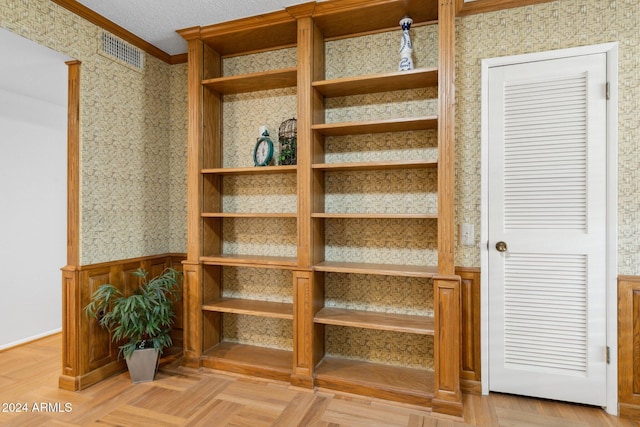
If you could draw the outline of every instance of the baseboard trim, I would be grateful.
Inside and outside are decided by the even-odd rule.
[[[482,381],[477,381],[465,379],[460,380],[461,391],[466,394],[473,395],[482,395]]]
[[[441,416],[454,417],[454,419],[458,421],[462,421],[463,411],[463,407],[462,402],[451,401],[434,398],[432,401],[432,415],[437,416]]]
[[[459,275],[461,279],[461,355],[460,388],[463,393],[472,394],[481,394],[482,387],[481,368],[480,333],[480,268],[472,267],[455,267],[455,274]]]
[[[640,419],[640,405],[629,404],[625,403],[619,403],[619,416],[625,418]]]
[[[30,344],[36,341],[49,337],[53,335],[59,334],[62,332],[62,328],[58,328],[53,330],[41,333],[36,335],[30,336],[20,340],[14,341],[4,345],[0,345],[0,353],[4,352],[4,351],[12,349],[28,344]]]

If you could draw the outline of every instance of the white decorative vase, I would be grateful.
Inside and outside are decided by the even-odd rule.
[[[412,45],[410,37],[410,27],[413,21],[409,16],[402,18],[399,23],[402,29],[402,37],[401,41],[400,54],[399,71],[404,71],[413,70],[414,66],[412,58]]]

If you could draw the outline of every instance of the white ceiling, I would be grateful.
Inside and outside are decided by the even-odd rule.
[[[285,7],[308,2],[309,0],[157,0],[76,0],[80,3],[167,53],[171,55],[185,53],[187,49],[187,43],[174,31],[181,29],[197,26],[203,26],[280,10]]]

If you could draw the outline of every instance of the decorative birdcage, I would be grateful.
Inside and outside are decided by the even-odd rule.
[[[297,165],[297,120],[293,118],[283,121],[279,127],[278,134],[279,146],[280,150],[278,159],[280,165]]]

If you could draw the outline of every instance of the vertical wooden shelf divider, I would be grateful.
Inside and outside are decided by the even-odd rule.
[[[298,173],[297,177],[298,211],[298,269],[294,273],[294,342],[293,371],[291,377],[291,383],[296,386],[312,388],[314,383],[313,374],[315,363],[313,344],[314,327],[313,318],[315,314],[314,307],[314,277],[312,269],[311,250],[313,239],[310,219],[312,210],[311,199],[312,182],[311,169],[312,132],[311,128],[313,109],[313,101],[310,88],[314,77],[314,38],[317,30],[311,17],[316,3],[308,3],[286,9],[297,21],[297,68],[298,72],[297,83],[297,155]]]
[[[206,27],[196,27],[178,31],[189,43],[188,64],[188,254],[184,266],[184,364],[193,367],[203,366],[287,381],[302,388],[322,387],[431,407],[432,411],[461,417],[462,408],[460,388],[461,320],[460,277],[454,274],[454,112],[455,0],[330,0],[322,2],[312,1],[277,12]],[[264,173],[296,173],[297,213],[285,216],[296,220],[297,257],[286,259],[222,253],[223,220],[259,218],[258,214],[243,212],[226,213],[222,208],[223,176],[262,173],[245,168],[225,168],[222,159],[222,103],[224,94],[296,86],[297,120],[297,165],[294,169],[265,169]],[[391,72],[326,80],[325,44],[340,39],[398,30],[398,21],[409,13],[417,25],[438,25],[438,66],[405,73]],[[438,265],[399,265],[325,260],[328,221],[365,221],[437,221]],[[326,211],[326,176],[336,173],[399,169],[410,173],[436,169],[438,211],[403,214],[368,212],[359,213]],[[401,281],[410,278],[433,282],[433,317],[325,308],[325,275],[335,274],[393,276]],[[434,371],[325,355],[325,332],[332,327],[363,329],[433,336]],[[325,137],[431,130],[437,126],[438,159],[398,160],[329,164],[325,163]],[[437,86],[438,115],[340,123],[325,123],[325,99],[433,87]],[[222,298],[224,266],[291,270],[293,307],[261,301]],[[236,313],[293,320],[293,350],[287,351],[223,341],[223,313]],[[222,76],[223,58],[290,47],[296,47],[295,84],[292,67],[237,76]],[[276,217],[265,213],[262,218]]]
[[[187,154],[187,257],[183,265],[184,278],[183,289],[184,328],[183,349],[183,363],[187,366],[199,369],[202,350],[201,336],[202,326],[202,320],[200,308],[202,299],[201,292],[201,282],[202,268],[199,259],[202,254],[202,241],[200,213],[201,209],[202,178],[199,172],[202,166],[202,89],[200,84],[203,74],[203,60],[204,44],[199,38],[199,31],[190,31],[188,35],[182,34],[188,43],[188,131]]]
[[[454,0],[439,0],[438,5],[438,45],[439,82],[438,87],[439,98],[438,147],[439,160],[438,180],[438,274],[434,279],[434,308],[435,312],[434,369],[435,373],[433,411],[456,416],[462,416],[462,397],[460,387],[461,353],[461,278],[455,275],[454,258],[454,225],[455,142],[454,138],[455,120],[455,88],[454,84],[455,68],[455,9],[456,5]]]

